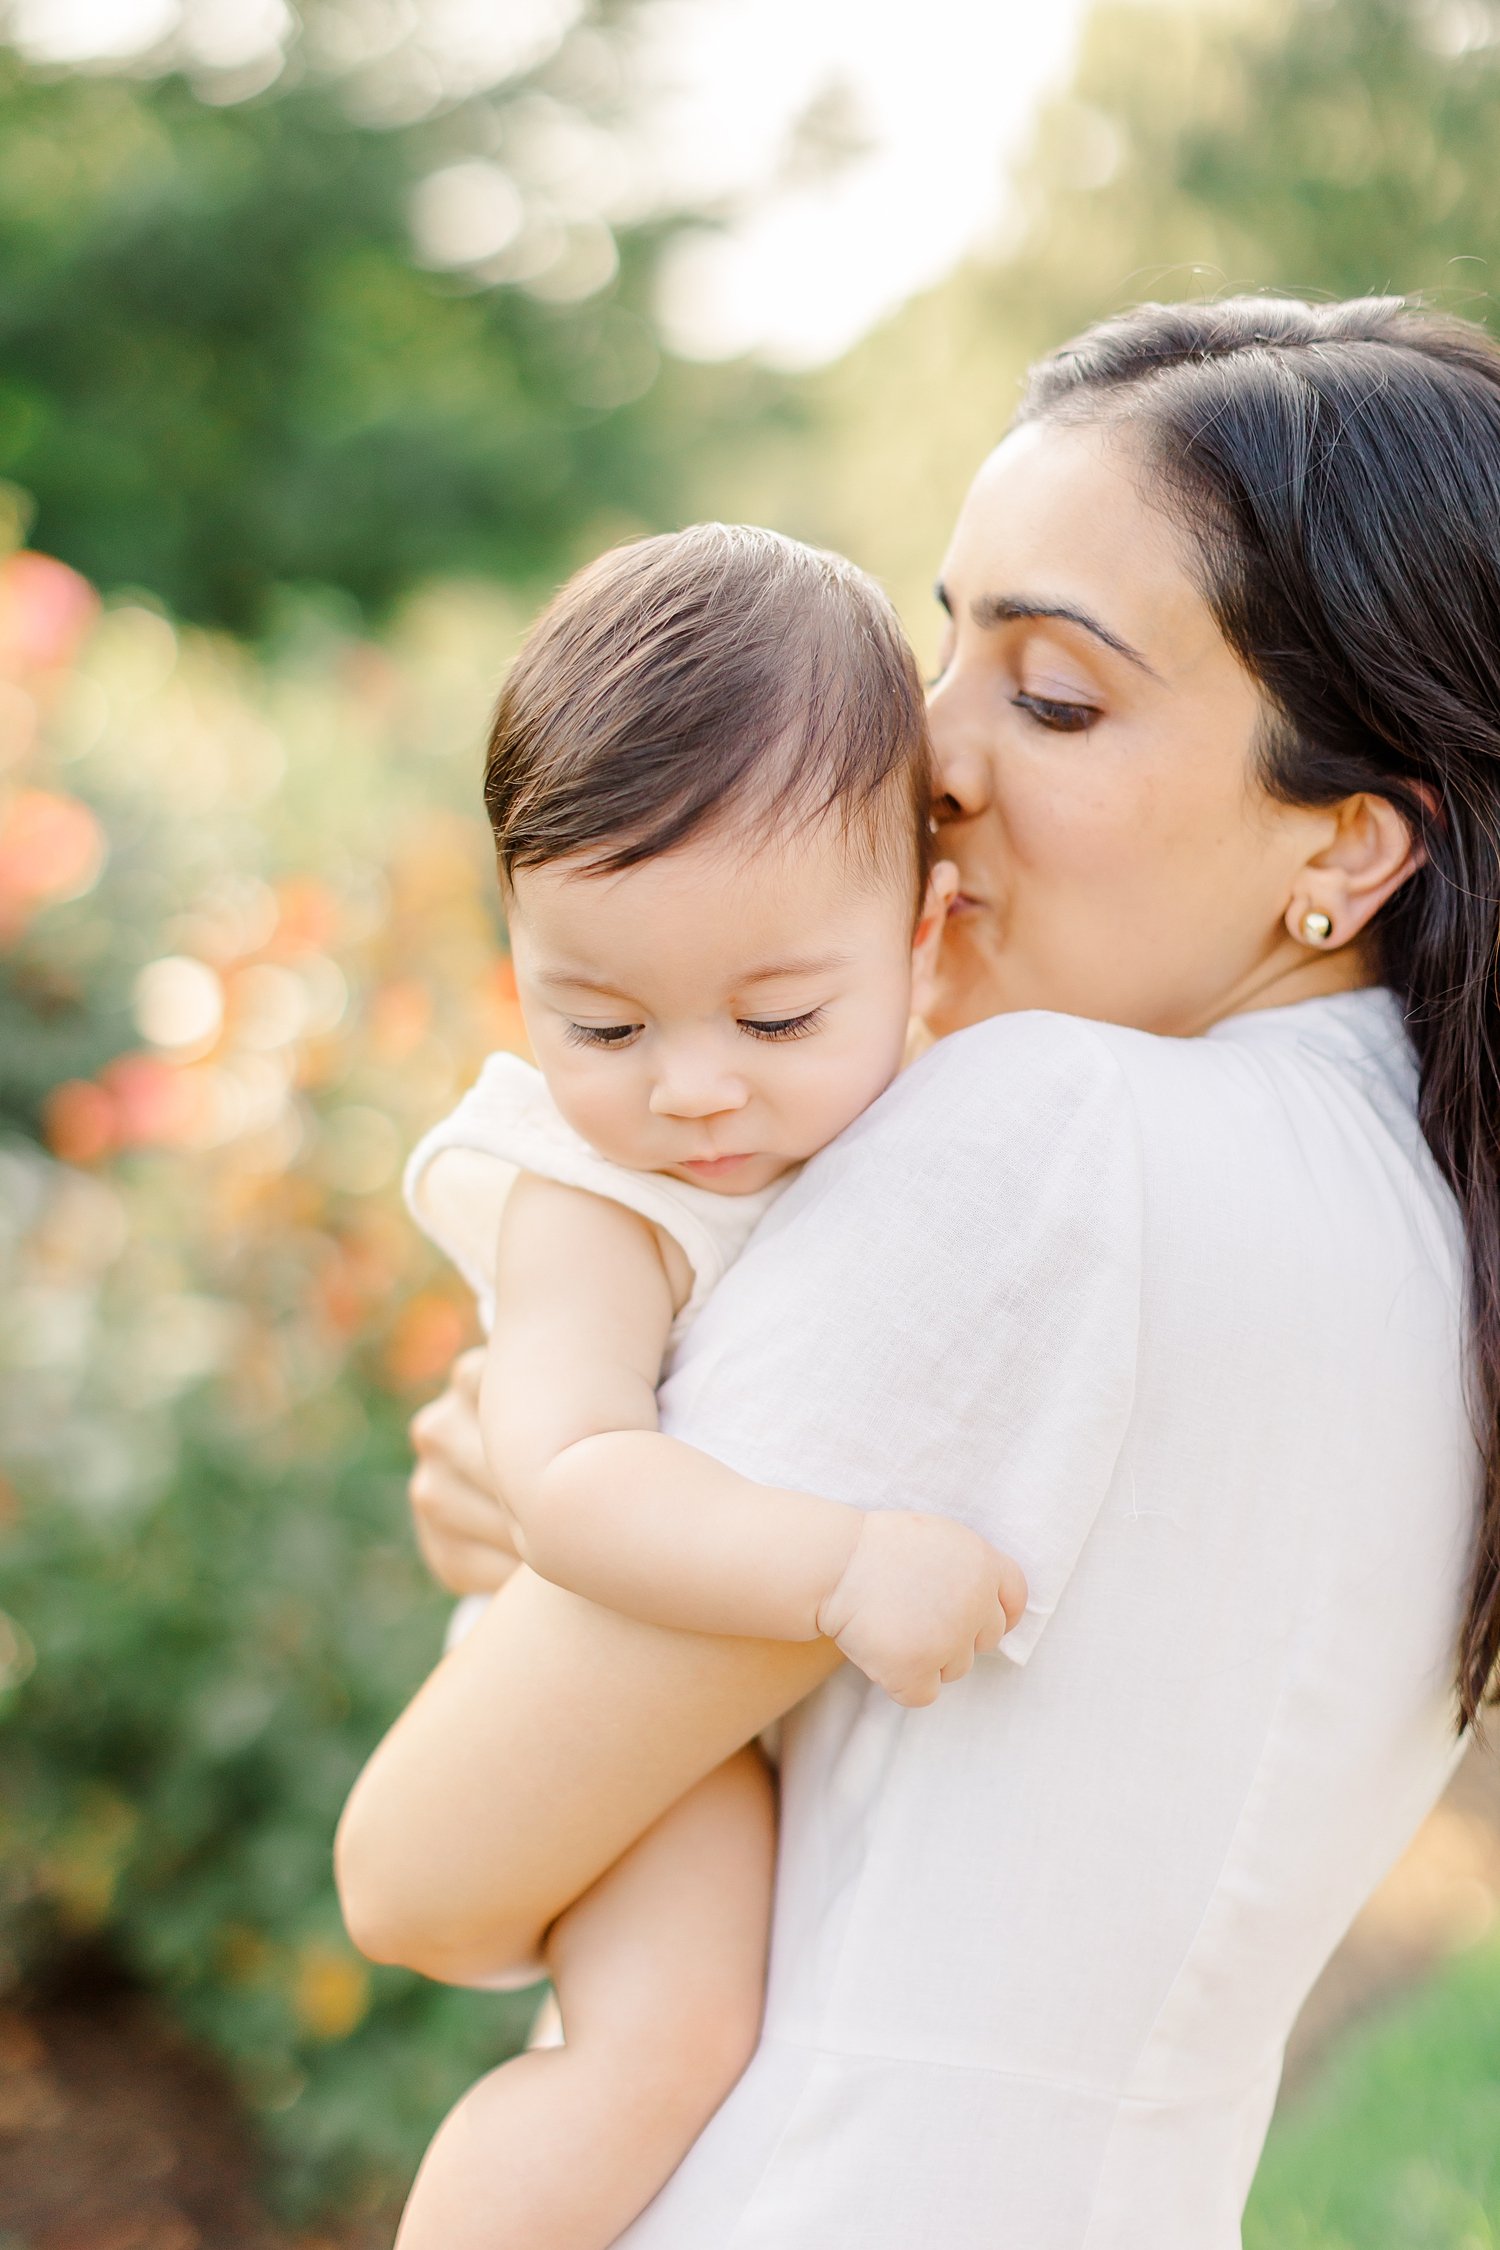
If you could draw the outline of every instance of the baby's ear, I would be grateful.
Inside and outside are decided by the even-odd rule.
[[[931,1001],[936,965],[948,912],[958,889],[958,870],[952,862],[940,861],[932,869],[913,939],[912,954],[913,987],[911,1005],[914,1013],[920,1015]]]

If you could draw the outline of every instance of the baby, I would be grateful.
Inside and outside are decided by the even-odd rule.
[[[852,1662],[902,1704],[926,1705],[1019,1619],[1026,1593],[1019,1569],[958,1522],[915,1512],[862,1512],[829,1497],[766,1487],[657,1430],[656,1385],[683,1329],[799,1167],[856,1118],[896,1076],[929,987],[954,873],[931,863],[930,770],[920,685],[890,605],[853,565],[760,530],[708,525],[611,552],[568,585],[541,620],[505,684],[491,731],[485,784],[521,1002],[539,1070],[502,1055],[414,1156],[408,1179],[414,1211],[475,1287],[491,1335],[480,1403],[486,1451],[525,1565],[580,1595],[656,1625],[786,1640],[831,1636]],[[465,2096],[430,2149],[401,2224],[400,2250],[604,2250],[662,2185],[746,2064],[758,2033],[774,1849],[774,1798],[766,1759],[752,1748],[704,1781],[553,1926],[546,1948],[567,2045],[518,2057]]]

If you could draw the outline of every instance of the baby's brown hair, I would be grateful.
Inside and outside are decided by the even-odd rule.
[[[711,523],[618,546],[570,579],[543,613],[506,680],[489,733],[484,787],[502,877],[574,856],[600,874],[635,866],[731,820],[753,840],[768,817],[836,815],[876,869],[914,880],[919,911],[931,862],[931,755],[916,665],[890,603],[872,579],[843,558],[760,528]]]

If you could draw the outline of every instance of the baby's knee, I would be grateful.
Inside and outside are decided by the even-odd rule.
[[[710,1991],[697,1990],[677,2006],[664,2005],[661,2038],[662,2051],[673,2058],[671,2068],[678,2081],[702,2088],[719,2088],[719,2098],[733,2086],[745,2070],[758,2045],[763,2015],[764,1993],[760,1979],[736,1982],[726,1978]]]
[[[642,2122],[690,2142],[716,2112],[745,2071],[755,2051],[761,2027],[763,1996],[760,1980],[724,1978],[680,1992],[663,1991],[634,2021],[625,2037],[608,2038],[600,2026],[590,2052],[606,2072],[617,2074]]]

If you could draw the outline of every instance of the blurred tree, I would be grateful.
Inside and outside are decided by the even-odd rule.
[[[671,222],[646,211],[610,222],[633,185],[619,142],[629,28],[651,0],[604,0],[568,14],[496,85],[444,87],[420,48],[352,64],[358,16],[325,3],[309,7],[280,77],[258,94],[188,76],[46,70],[0,47],[0,473],[35,496],[35,541],[103,586],[147,587],[183,617],[255,631],[279,582],[338,586],[372,609],[431,573],[478,572],[525,584],[566,568],[592,523],[657,525],[677,508],[687,370],[662,374],[647,306],[654,251]]]
[[[1327,295],[1422,291],[1484,319],[1500,251],[1500,7],[1492,0],[1146,0],[1107,0],[1088,17],[1072,85],[1043,111],[1018,181],[1006,242],[906,308],[807,391],[817,439],[775,432],[741,467],[717,470],[719,502],[844,547],[886,578],[922,640],[937,638],[928,591],[966,481],[1006,426],[1026,363],[1091,320],[1139,298],[1258,288]]]

